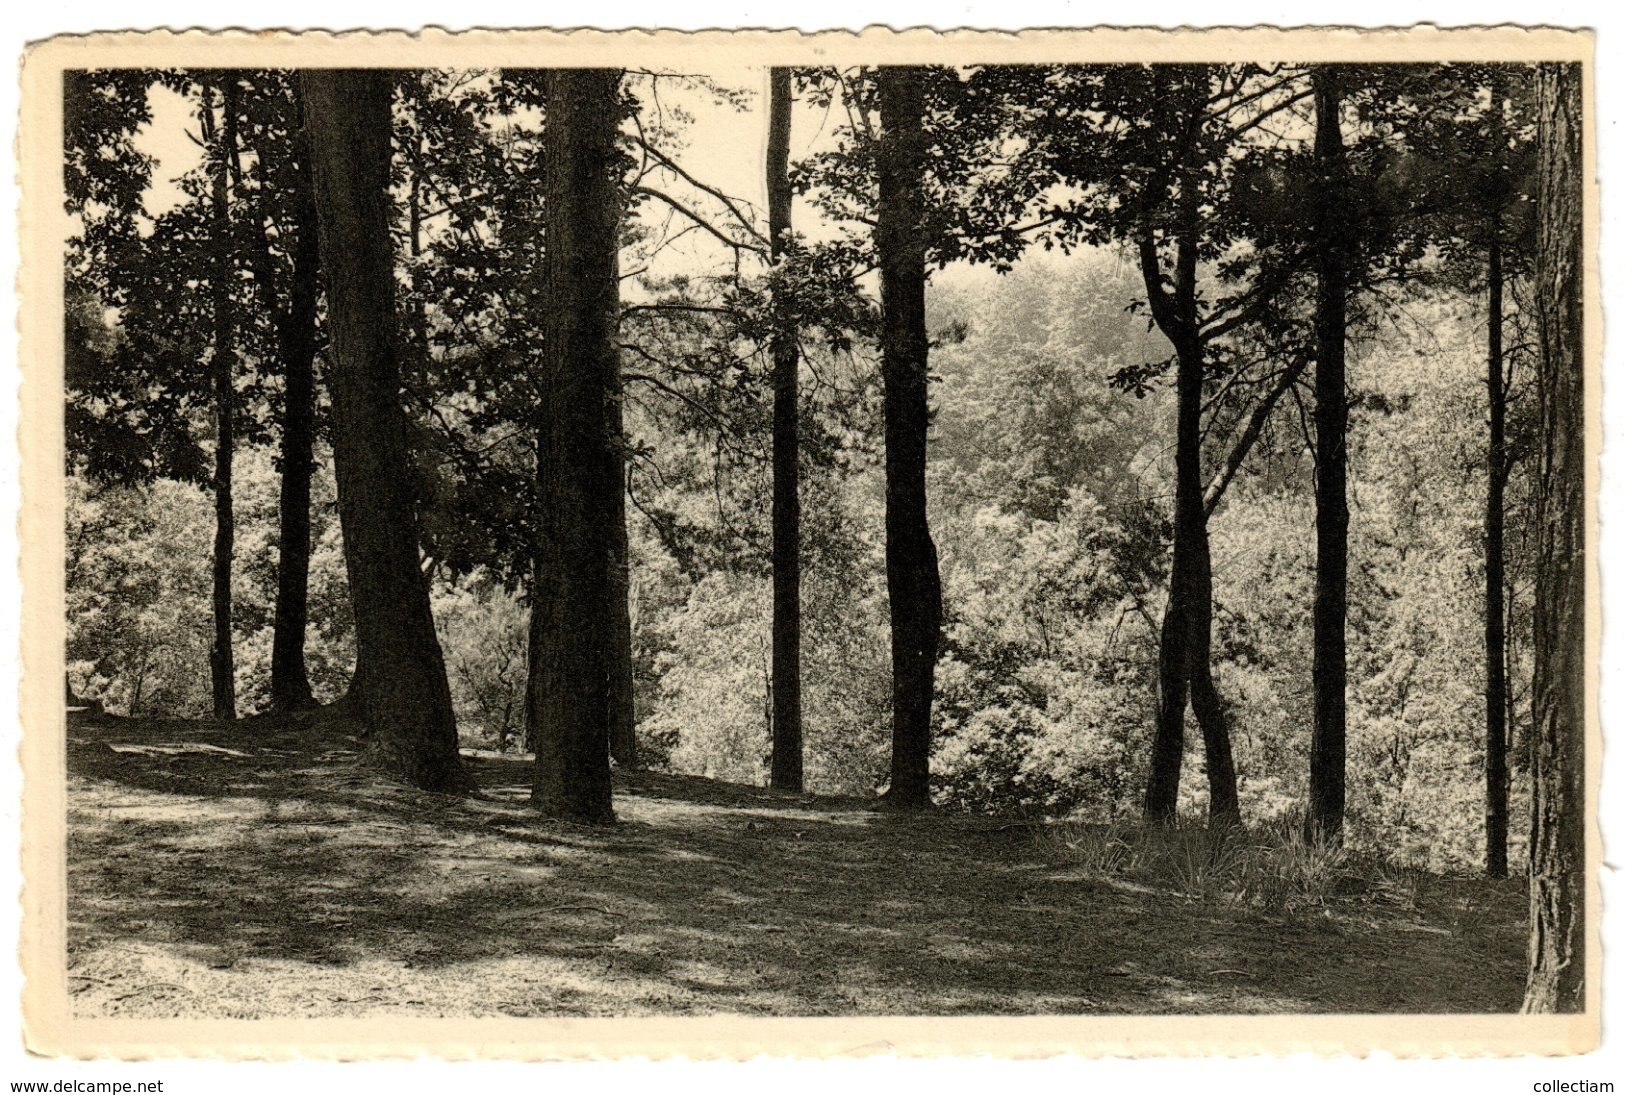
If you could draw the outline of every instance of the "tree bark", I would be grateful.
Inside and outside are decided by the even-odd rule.
[[[1345,372],[1348,284],[1346,166],[1341,127],[1341,96],[1336,69],[1319,65],[1312,72],[1316,120],[1314,152],[1319,182],[1315,214],[1317,280],[1316,315],[1315,426],[1316,576],[1313,613],[1314,655],[1313,663],[1314,717],[1310,756],[1308,832],[1312,839],[1341,840],[1346,798],[1346,653],[1348,505],[1346,440],[1348,415]]]
[[[927,353],[928,345],[925,323],[926,246],[921,229],[926,140],[923,130],[923,69],[888,65],[877,70],[882,134],[878,162],[879,197],[875,237],[881,275],[882,312],[881,357],[885,446],[887,587],[889,593],[893,682],[893,741],[890,785],[884,797],[889,807],[920,810],[930,805],[929,768],[934,671],[940,635],[941,591],[937,552],[928,527],[925,476],[929,421]]]
[[[279,495],[278,569],[272,643],[270,697],[273,710],[294,711],[315,705],[305,661],[311,533],[310,509],[314,454],[316,396],[315,365],[320,268],[318,232],[310,175],[309,148],[299,118],[292,141],[298,160],[294,198],[295,234],[291,264],[289,305],[285,313],[276,313],[275,326],[284,376],[284,407]]]
[[[540,736],[536,721],[541,707],[541,686],[540,659],[544,644],[544,631],[542,617],[535,608],[544,579],[539,568],[539,559],[533,563],[531,590],[531,610],[527,630],[527,671],[522,726],[522,749],[537,753]]]
[[[1201,455],[1201,420],[1206,351],[1197,330],[1195,211],[1187,200],[1181,239],[1177,243],[1172,294],[1164,288],[1160,260],[1150,237],[1142,237],[1140,252],[1142,272],[1156,322],[1176,349],[1175,529],[1169,595],[1160,637],[1158,707],[1144,809],[1145,820],[1156,826],[1176,821],[1184,744],[1184,723],[1187,701],[1202,731],[1209,788],[1209,824],[1230,825],[1240,821],[1238,790],[1227,716],[1211,671],[1212,575]]]
[[[1186,584],[1184,554],[1179,549],[1176,528],[1176,545],[1170,591],[1159,634],[1158,700],[1144,810],[1145,821],[1156,826],[1171,825],[1176,821],[1183,760],[1185,711],[1189,695],[1188,644],[1185,639],[1187,628],[1185,605],[1189,596],[1180,592]]]
[[[1586,420],[1584,404],[1582,130],[1580,65],[1542,64],[1535,75],[1538,131],[1536,289],[1540,352],[1538,379],[1541,428],[1536,502],[1537,550],[1530,868],[1531,945],[1523,1011],[1534,1013],[1584,1010],[1586,949],[1585,906],[1587,889],[1585,784],[1586,580]]]
[[[371,730],[369,747],[373,762],[389,773],[425,790],[455,792],[473,789],[458,752],[456,727],[444,662],[432,620],[426,576],[420,566],[418,532],[400,390],[393,247],[389,229],[392,75],[384,70],[306,70],[301,77],[310,143],[320,245],[327,290],[335,471],[355,627],[357,660],[350,696]]]
[[[800,676],[801,634],[800,587],[799,413],[798,402],[799,356],[795,323],[783,283],[774,292],[775,325],[771,347],[774,393],[772,538],[773,600],[771,691],[771,786],[782,790],[801,791],[804,787]],[[788,165],[791,124],[791,74],[788,68],[771,69],[766,176],[771,253],[774,264],[782,264],[791,242],[792,210]]]
[[[630,607],[630,556],[626,520],[626,448],[624,418],[624,385],[621,375],[621,364],[618,354],[611,375],[612,387],[606,406],[612,457],[617,485],[610,495],[610,602],[613,630],[609,651],[608,715],[611,758],[620,766],[630,768],[638,767],[633,656],[633,631]]]
[[[1505,431],[1506,389],[1503,354],[1503,282],[1500,199],[1498,192],[1488,220],[1488,337],[1486,378],[1489,411],[1484,529],[1485,557],[1485,600],[1486,732],[1484,765],[1486,788],[1485,821],[1486,845],[1486,874],[1491,878],[1506,878],[1508,871],[1507,659],[1504,549],[1505,495],[1508,467]],[[1503,106],[1497,89],[1492,88],[1492,109],[1499,112]]]
[[[531,660],[537,766],[531,804],[542,813],[583,823],[613,822],[609,758],[610,675],[616,631],[612,571],[614,513],[625,486],[607,426],[617,369],[619,199],[615,172],[620,72],[612,70],[556,69],[546,73],[547,113],[544,135],[547,244],[544,267],[550,304],[544,321],[543,380],[548,396],[539,416],[539,520],[533,636],[538,644]]]
[[[215,465],[213,478],[215,521],[212,569],[213,636],[210,659],[213,711],[215,719],[236,719],[231,586],[234,544],[233,462],[235,442],[235,336],[232,295],[236,277],[228,191],[228,166],[236,136],[235,74],[228,71],[219,79],[220,123],[214,125],[210,109],[205,106],[206,141],[214,137],[216,161],[212,181],[211,227],[215,256],[212,374],[216,434]]]

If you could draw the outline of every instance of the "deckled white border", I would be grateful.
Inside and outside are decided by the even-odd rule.
[[[475,32],[264,34],[237,31],[96,35],[55,40],[31,50],[24,68],[24,111],[20,138],[23,178],[23,491],[25,862],[23,961],[28,980],[24,1006],[31,1046],[42,1052],[139,1057],[216,1055],[231,1058],[439,1056],[545,1059],[635,1055],[740,1059],[763,1052],[815,1056],[866,1054],[1123,1055],[1390,1052],[1398,1056],[1548,1054],[1580,1051],[1596,1044],[1601,970],[1595,883],[1588,913],[1590,1007],[1579,1017],[1356,1016],[846,1019],[637,1019],[258,1021],[70,1020],[62,956],[63,786],[60,674],[62,644],[61,311],[60,245],[54,234],[61,189],[59,73],[64,68],[102,66],[527,65],[648,63],[668,67],[738,64],[1272,59],[1285,60],[1591,60],[1590,36],[1520,28],[1286,31],[1267,29],[978,32],[888,31],[802,35],[767,32]],[[1592,185],[1587,196],[1588,455],[1594,470],[1600,443],[1600,304],[1596,264],[1597,198]],[[1593,803],[1600,774],[1600,739],[1596,715],[1596,657],[1592,659],[1587,776]],[[1601,632],[1596,583],[1596,491],[1593,483],[1589,534],[1592,592],[1587,628],[1595,649]],[[1596,177],[1592,72],[1587,65],[1587,176]],[[1592,863],[1601,863],[1600,839],[1592,824]]]

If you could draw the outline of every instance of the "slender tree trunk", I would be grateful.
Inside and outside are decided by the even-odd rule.
[[[1187,586],[1185,553],[1179,549],[1177,533],[1169,596],[1159,633],[1158,700],[1144,810],[1146,822],[1159,826],[1171,825],[1176,821],[1184,748],[1184,722],[1189,693],[1188,644],[1186,640],[1188,594],[1180,592]]]
[[[617,485],[610,495],[610,602],[613,630],[609,651],[608,715],[611,758],[622,767],[634,768],[638,766],[633,655],[633,632],[630,608],[630,557],[626,518],[626,448],[624,418],[624,390],[618,353],[611,377],[612,389],[606,404],[611,451]]]
[[[786,288],[782,285],[774,292],[775,324],[772,345],[774,404],[773,433],[773,601],[771,707],[772,746],[771,785],[782,790],[801,791],[804,785],[800,677],[801,635],[800,584],[799,418],[798,397],[799,359],[796,330]],[[790,245],[792,200],[788,172],[791,119],[791,74],[788,68],[773,68],[770,73],[770,110],[766,173],[770,238],[774,263],[782,263]]]
[[[372,760],[384,770],[426,791],[465,791],[474,786],[459,758],[455,720],[444,662],[431,615],[427,580],[421,565],[404,414],[401,408],[393,246],[389,228],[392,74],[384,70],[306,70],[302,76],[332,348],[330,378],[337,491],[355,625],[357,660],[351,696],[370,728]]]
[[[236,136],[235,73],[227,72],[220,80],[221,117],[218,126],[206,122],[215,137],[217,161],[212,180],[212,230],[216,256],[214,298],[212,374],[216,433],[214,485],[215,531],[212,570],[213,637],[210,661],[214,718],[236,719],[231,583],[234,545],[233,464],[235,441],[235,358],[232,293],[235,282],[235,265],[228,192],[228,163]]]
[[[617,370],[619,202],[615,170],[619,71],[559,68],[547,72],[545,203],[548,239],[545,267],[550,306],[544,323],[543,378],[548,397],[541,410],[539,460],[540,508],[533,635],[539,644],[531,659],[537,765],[532,804],[545,814],[582,822],[613,822],[609,752],[610,675],[617,614],[612,604],[613,517],[625,486],[606,422]]]
[[[1165,658],[1168,663],[1181,664],[1186,677],[1184,689],[1175,692],[1159,708],[1159,738],[1173,728],[1164,725],[1177,719],[1182,740],[1183,704],[1177,710],[1172,705],[1187,696],[1202,735],[1209,796],[1209,822],[1216,825],[1236,824],[1240,821],[1238,791],[1227,718],[1211,670],[1212,580],[1210,548],[1203,497],[1200,430],[1203,370],[1201,350],[1183,353],[1178,366],[1179,411],[1176,471],[1175,564],[1170,590],[1171,616],[1183,624],[1182,629],[1164,632],[1164,643],[1171,639],[1184,649]],[[1147,813],[1158,823],[1172,819],[1177,805],[1177,773],[1173,779],[1174,800],[1160,799],[1154,811],[1148,794]]]
[[[934,672],[941,622],[941,591],[937,555],[927,520],[925,471],[929,422],[927,352],[925,320],[926,249],[921,229],[925,140],[923,130],[923,70],[912,67],[881,67],[877,75],[882,131],[878,168],[879,188],[876,234],[883,311],[881,344],[885,446],[887,565],[893,677],[893,747],[887,805],[901,809],[923,809],[930,805],[929,768]]]
[[[1503,282],[1500,209],[1497,204],[1490,216],[1488,251],[1488,340],[1487,381],[1489,412],[1489,430],[1484,528],[1485,556],[1485,597],[1486,735],[1484,765],[1486,786],[1485,824],[1487,876],[1498,879],[1507,877],[1508,813],[1506,627],[1504,548],[1504,496],[1508,466],[1505,435],[1506,390],[1503,356]],[[1495,108],[1500,109],[1499,95],[1491,97]]]
[[[1199,605],[1206,595],[1198,556],[1206,552],[1205,524],[1201,510],[1200,427],[1202,384],[1202,358],[1199,344],[1183,332],[1176,332],[1176,386],[1175,505],[1174,538],[1168,601],[1164,617],[1159,654],[1159,699],[1145,807],[1146,820],[1159,826],[1171,823],[1177,818],[1179,786],[1183,761],[1185,720],[1197,650],[1196,634]],[[1198,502],[1194,509],[1190,503],[1193,491]]]
[[[294,199],[295,221],[289,308],[277,321],[278,345],[284,373],[284,408],[279,496],[278,564],[271,663],[271,705],[274,710],[297,711],[315,705],[304,656],[308,618],[308,582],[311,546],[311,484],[313,475],[316,396],[315,365],[320,270],[318,231],[310,176],[309,148],[301,130],[294,143],[299,160]]]
[[[1316,450],[1315,481],[1317,554],[1314,605],[1314,720],[1310,758],[1308,829],[1310,836],[1334,842],[1341,839],[1345,806],[1346,726],[1347,506],[1347,407],[1345,365],[1348,276],[1344,223],[1346,218],[1345,156],[1341,130],[1341,98],[1336,70],[1321,65],[1312,71],[1316,115],[1315,154],[1320,181],[1315,218],[1317,273],[1315,407]]]
[[[1531,1013],[1580,1011],[1585,1007],[1586,926],[1585,687],[1588,650],[1586,639],[1586,418],[1584,406],[1582,128],[1580,65],[1542,64],[1535,75],[1538,134],[1536,288],[1541,357],[1538,378],[1542,441],[1536,495],[1537,552],[1533,734],[1529,968],[1523,1011]]]
[[[1211,671],[1212,577],[1201,454],[1201,423],[1205,354],[1197,329],[1195,225],[1187,208],[1185,234],[1177,246],[1173,296],[1167,300],[1155,247],[1141,246],[1142,273],[1155,304],[1154,315],[1176,352],[1175,530],[1168,605],[1164,617],[1159,654],[1159,697],[1144,811],[1147,822],[1163,826],[1176,820],[1184,744],[1184,718],[1188,700],[1203,736],[1209,791],[1209,820],[1217,826],[1240,822],[1237,781],[1226,714]]]
[[[1202,733],[1209,794],[1209,825],[1215,827],[1239,825],[1241,820],[1236,770],[1232,751],[1228,716],[1214,680],[1211,665],[1211,568],[1206,549],[1206,530],[1204,525],[1204,540],[1201,566],[1208,577],[1208,596],[1198,604],[1199,613],[1195,628],[1199,643],[1192,659],[1190,687],[1192,710]]]

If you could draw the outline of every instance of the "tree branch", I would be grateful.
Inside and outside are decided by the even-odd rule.
[[[1295,383],[1306,367],[1310,355],[1304,353],[1280,375],[1276,383],[1254,408],[1243,430],[1227,456],[1223,468],[1204,493],[1204,518],[1211,516],[1260,435],[1266,422],[1279,400]]]
[[[730,248],[749,251],[765,256],[769,253],[766,247],[733,238],[674,198],[655,188],[644,185],[636,188],[636,192],[661,201],[686,217]]]
[[[647,143],[640,135],[637,139],[639,144],[660,164],[691,185],[715,198],[725,206],[738,222],[742,228],[765,247],[770,243],[741,210],[732,198],[716,188],[701,182],[658,149]]]

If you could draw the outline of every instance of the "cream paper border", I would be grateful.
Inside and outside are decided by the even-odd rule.
[[[112,33],[54,39],[31,47],[24,57],[19,145],[21,204],[21,484],[23,860],[23,1035],[31,1053],[85,1058],[364,1059],[417,1056],[550,1060],[638,1056],[743,1059],[760,1054],[818,1057],[867,1055],[1128,1056],[1391,1053],[1400,1057],[1551,1055],[1588,1052],[1598,1046],[1601,966],[1599,869],[1604,861],[1596,811],[1600,787],[1598,529],[1602,335],[1599,290],[1594,35],[1555,29],[1420,27],[1394,30],[1234,28],[904,32],[628,31],[219,32]],[[1296,61],[1576,61],[1584,63],[1585,162],[1588,667],[1586,774],[1588,801],[1587,1008],[1573,1016],[1141,1016],[767,1019],[724,1017],[609,1019],[124,1020],[75,1018],[70,1013],[65,964],[65,720],[60,683],[65,650],[64,569],[61,72],[94,67],[519,67],[644,65],[682,70],[703,66],[1241,60]]]

